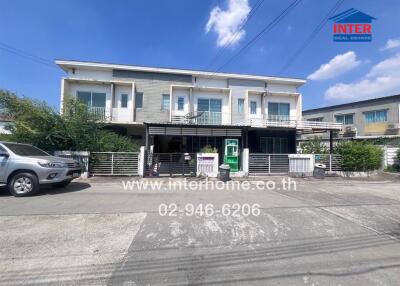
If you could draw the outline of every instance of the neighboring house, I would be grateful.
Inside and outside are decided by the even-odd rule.
[[[400,137],[400,94],[390,96],[366,100],[343,104],[307,110],[303,111],[303,115],[304,119],[312,121],[332,121],[343,124],[343,129],[337,134],[338,138],[358,138],[362,139],[375,138],[387,138]]]
[[[10,124],[12,124],[12,118],[11,118],[8,116],[4,115],[0,113],[0,134],[11,134],[11,133],[8,129],[7,131],[7,126]]]
[[[306,82],[301,79],[222,73],[166,68],[160,68],[78,61],[57,60],[56,64],[68,74],[61,80],[61,109],[66,96],[76,97],[88,105],[89,109],[116,130],[137,140],[148,148],[160,153],[184,152],[195,153],[206,145],[210,145],[222,152],[223,138],[238,138],[241,148],[249,148],[250,152],[267,153],[296,153],[296,134],[303,131],[311,132],[316,131],[339,130],[342,125],[333,123],[302,121],[302,96],[297,89]]]

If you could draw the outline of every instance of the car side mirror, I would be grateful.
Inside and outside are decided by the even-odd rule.
[[[9,157],[9,153],[5,151],[0,150],[0,159],[1,157],[8,158]]]

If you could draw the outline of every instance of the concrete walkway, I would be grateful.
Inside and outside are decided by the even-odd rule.
[[[43,189],[38,196],[24,198],[13,198],[4,191],[0,191],[0,285],[38,284],[43,285],[267,285],[397,285],[400,280],[400,182],[392,177],[378,180],[308,179],[296,179],[297,190],[213,190],[123,190],[121,179],[105,180],[98,179],[75,183],[64,189],[57,190]],[[204,215],[190,216],[181,211],[174,216],[159,216],[159,204],[172,204],[183,210],[187,204],[212,204],[217,211],[225,204],[260,204],[260,216],[226,215],[218,213],[208,217]],[[274,180],[279,186],[280,178],[266,178]]]

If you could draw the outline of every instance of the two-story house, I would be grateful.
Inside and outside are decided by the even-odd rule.
[[[302,96],[297,89],[306,82],[302,79],[210,72],[201,71],[89,62],[57,60],[57,65],[65,71],[66,75],[61,82],[61,109],[66,96],[75,97],[85,103],[92,112],[98,115],[100,119],[110,124],[115,130],[138,140],[149,149],[162,153],[198,152],[203,146],[210,145],[222,152],[223,139],[228,138],[238,138],[242,148],[249,148],[250,152],[275,153],[296,153],[296,133],[303,131],[340,130],[340,124],[318,122],[302,121]]]
[[[343,128],[338,135],[339,138],[360,138],[364,139],[382,137],[400,137],[400,95],[393,95],[384,97],[330,106],[312,109],[303,111],[303,115],[304,119],[312,121],[332,121],[344,124]]]

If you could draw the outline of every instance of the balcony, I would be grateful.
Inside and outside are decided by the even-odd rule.
[[[173,113],[172,116],[172,123],[190,124],[197,125],[216,125],[227,124],[227,122],[226,122],[229,117],[229,115],[221,112],[199,111],[193,111],[195,112],[188,113],[184,115],[180,114]]]
[[[263,118],[258,118],[250,119],[249,125],[253,127],[260,127],[264,128],[271,127],[275,127],[292,128],[301,130],[324,129],[328,129],[341,130],[342,124],[340,123],[328,122],[312,121],[298,120],[297,117],[285,116],[278,116],[270,115]]]
[[[92,114],[93,118],[100,121],[105,121],[108,116],[106,116],[106,108],[104,107],[88,107],[88,111]]]

